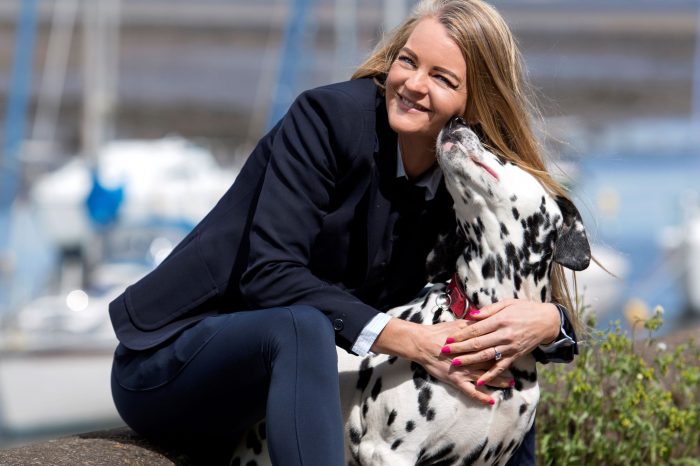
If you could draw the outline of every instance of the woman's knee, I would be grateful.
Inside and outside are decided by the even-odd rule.
[[[292,345],[300,349],[307,348],[312,348],[320,353],[325,352],[335,354],[335,333],[329,320],[319,309],[306,305],[295,305],[287,307],[269,310],[270,314],[270,321],[275,323],[269,327],[274,340],[279,346],[279,350],[289,350]]]

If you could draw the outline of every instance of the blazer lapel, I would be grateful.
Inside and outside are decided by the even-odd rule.
[[[384,240],[391,211],[390,190],[390,184],[396,175],[396,164],[397,144],[396,135],[389,127],[386,117],[382,112],[378,112],[377,133],[377,143],[375,148],[373,170],[369,188],[367,224],[368,253],[367,262],[368,272],[372,269]]]

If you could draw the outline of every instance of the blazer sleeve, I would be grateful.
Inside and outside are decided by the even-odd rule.
[[[369,137],[373,142],[375,137],[374,122],[350,95],[338,90],[326,89],[302,94],[290,108],[274,138],[261,192],[250,230],[250,249],[248,265],[241,279],[241,291],[246,303],[254,309],[303,304],[312,306],[322,311],[332,322],[338,345],[348,350],[364,327],[379,311],[339,287],[330,284],[315,276],[309,266],[312,247],[315,239],[322,227],[324,217],[330,210],[336,184],[340,177],[366,145],[361,143]]]

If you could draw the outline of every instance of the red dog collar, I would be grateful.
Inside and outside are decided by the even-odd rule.
[[[447,287],[446,293],[449,300],[449,308],[456,317],[460,319],[464,318],[471,312],[478,309],[469,299],[464,290],[459,277],[457,273],[455,273]]]

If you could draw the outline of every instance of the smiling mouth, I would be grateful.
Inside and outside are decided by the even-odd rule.
[[[404,106],[421,111],[425,112],[429,110],[428,109],[414,102],[407,99],[398,93],[397,94],[398,98]]]

